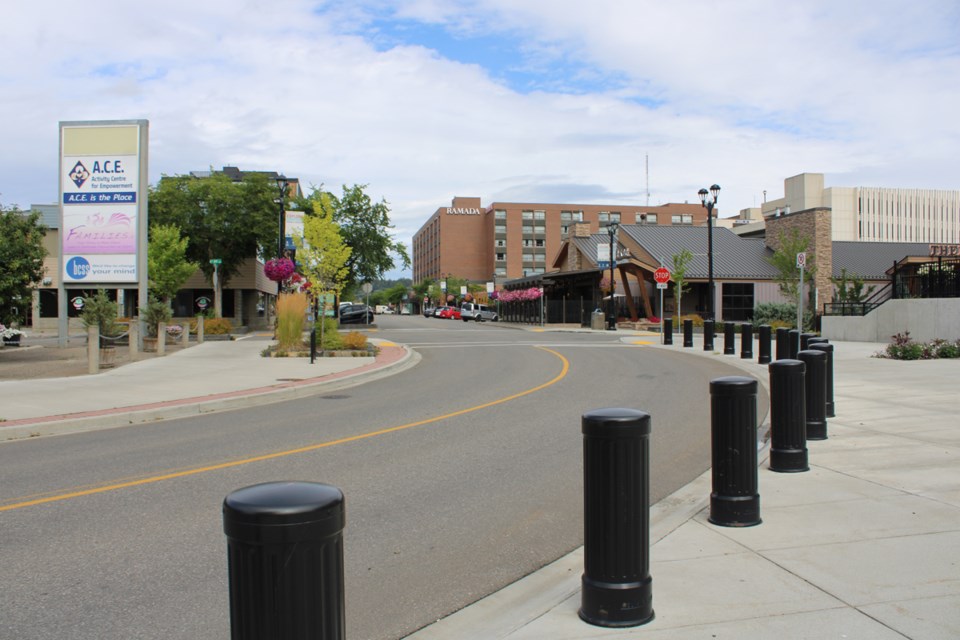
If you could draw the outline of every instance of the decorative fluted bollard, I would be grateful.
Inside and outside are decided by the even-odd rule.
[[[704,343],[703,348],[704,351],[714,351],[714,338],[715,324],[713,320],[705,320],[703,326]]]
[[[809,470],[806,436],[805,363],[799,360],[784,359],[769,364],[770,396],[770,423],[771,445],[769,460],[770,471],[783,472],[800,472]]]
[[[790,359],[790,355],[789,330],[783,327],[776,328],[776,360],[786,359]]]
[[[753,327],[752,323],[743,323],[741,331],[741,351],[740,355],[741,359],[753,359]]]
[[[672,318],[663,318],[663,345],[673,345],[673,322]]]
[[[242,488],[228,495],[223,502],[223,523],[228,542],[231,640],[345,640],[345,612],[342,532],[345,524],[344,497],[338,488],[326,484],[299,482],[273,482]]]
[[[580,618],[591,624],[606,627],[625,627],[642,625],[653,619],[652,582],[649,571],[649,437],[651,426],[649,414],[632,409],[609,408],[591,411],[582,416],[584,471],[584,571],[582,579]]]
[[[790,359],[797,359],[797,355],[801,349],[800,348],[800,341],[801,331],[794,329],[788,331],[789,343],[789,349]]]
[[[731,376],[718,378],[711,381],[712,492],[710,498],[710,522],[722,526],[743,527],[761,524],[758,487],[757,454],[757,380],[747,377]]]
[[[826,339],[821,338],[819,342],[809,344],[810,350],[818,350],[826,353],[825,372],[825,416],[829,418],[836,416],[835,410],[834,387],[834,369],[833,365],[834,357],[834,346],[826,342]]]
[[[804,332],[800,334],[800,339],[799,350],[806,350],[808,347],[812,339],[814,340],[818,338],[816,334]]]
[[[683,322],[683,347],[688,348],[693,347],[693,321],[689,319],[685,319]]]
[[[735,355],[736,351],[735,342],[735,333],[736,325],[731,322],[726,322],[724,325],[724,355]]]
[[[806,408],[807,440],[827,440],[826,401],[826,353],[819,350],[804,350],[799,352],[798,358],[806,364],[806,379],[805,384]]]
[[[758,330],[758,364],[769,364],[771,361],[771,327],[768,325],[761,325]]]

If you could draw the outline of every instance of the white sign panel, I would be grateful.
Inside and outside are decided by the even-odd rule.
[[[140,172],[138,155],[119,154],[115,155],[64,155],[61,162],[62,208],[61,246],[64,283],[138,283],[137,265],[139,204],[138,199]]]

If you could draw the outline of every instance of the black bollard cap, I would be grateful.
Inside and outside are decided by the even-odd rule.
[[[740,376],[728,376],[715,379],[710,381],[710,394],[714,396],[753,394],[757,393],[758,383],[756,379],[750,377]]]
[[[806,349],[798,352],[797,358],[805,362],[821,362],[826,363],[827,357],[824,349]],[[832,348],[832,344],[828,346]]]
[[[339,534],[343,530],[345,523],[344,496],[340,489],[328,484],[290,481],[264,483],[243,488],[230,493],[223,502],[224,531],[228,537],[250,543],[263,543],[290,542],[320,539]]]
[[[805,374],[806,365],[804,361],[797,359],[782,359],[771,363],[767,366],[771,375],[782,375],[786,376],[801,375]]]
[[[834,345],[825,342],[809,343],[807,349],[821,351],[826,353],[830,353],[834,351]]]
[[[648,413],[630,408],[604,408],[590,411],[582,415],[582,434],[586,436],[607,437],[632,437],[649,435],[651,431],[651,418]]]

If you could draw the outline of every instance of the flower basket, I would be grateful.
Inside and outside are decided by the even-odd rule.
[[[5,327],[3,324],[0,324],[0,337],[2,337],[2,343],[6,346],[19,346],[20,344],[21,337],[27,335],[22,331],[17,329]]]

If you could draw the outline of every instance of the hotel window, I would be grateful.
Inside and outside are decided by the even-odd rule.
[[[537,262],[545,262],[546,258],[545,254],[541,254],[537,253],[539,254],[534,254],[534,261]]]
[[[506,241],[502,239],[497,239],[499,240],[495,240],[495,247],[505,247],[506,245]]]
[[[533,220],[534,216],[534,212],[525,210],[526,211],[522,211],[522,219],[525,220]]]
[[[607,222],[609,221],[610,217],[609,212],[599,212],[598,215],[598,221],[602,223]]]
[[[526,248],[526,247],[530,247],[534,246],[534,241],[529,239],[525,239],[523,240],[522,241],[522,246]]]
[[[579,222],[583,220],[583,215],[582,211],[561,211],[561,215],[560,218],[562,222]]]
[[[681,215],[672,215],[671,220],[671,224],[688,225],[692,225],[692,215],[688,214]]]
[[[533,212],[534,214],[534,220],[545,220],[545,211],[541,210],[537,210]]]
[[[495,210],[495,220],[506,220],[507,214],[505,210]]]
[[[533,262],[534,260],[534,254],[530,253],[523,253],[522,256],[522,260],[525,262]]]
[[[506,254],[504,253],[496,253],[496,260],[498,261],[502,261],[506,260]]]
[[[532,234],[534,231],[534,227],[531,225],[524,225],[522,228],[522,233],[525,234]]]
[[[657,224],[657,214],[653,213],[636,213],[636,224]]]
[[[506,225],[495,225],[495,233],[506,233],[507,229]]]
[[[545,246],[545,241],[541,239],[538,239],[534,241],[536,247],[541,247],[541,248]]]
[[[621,219],[621,215],[620,212],[611,212],[610,215],[610,221],[613,222],[619,223]]]

